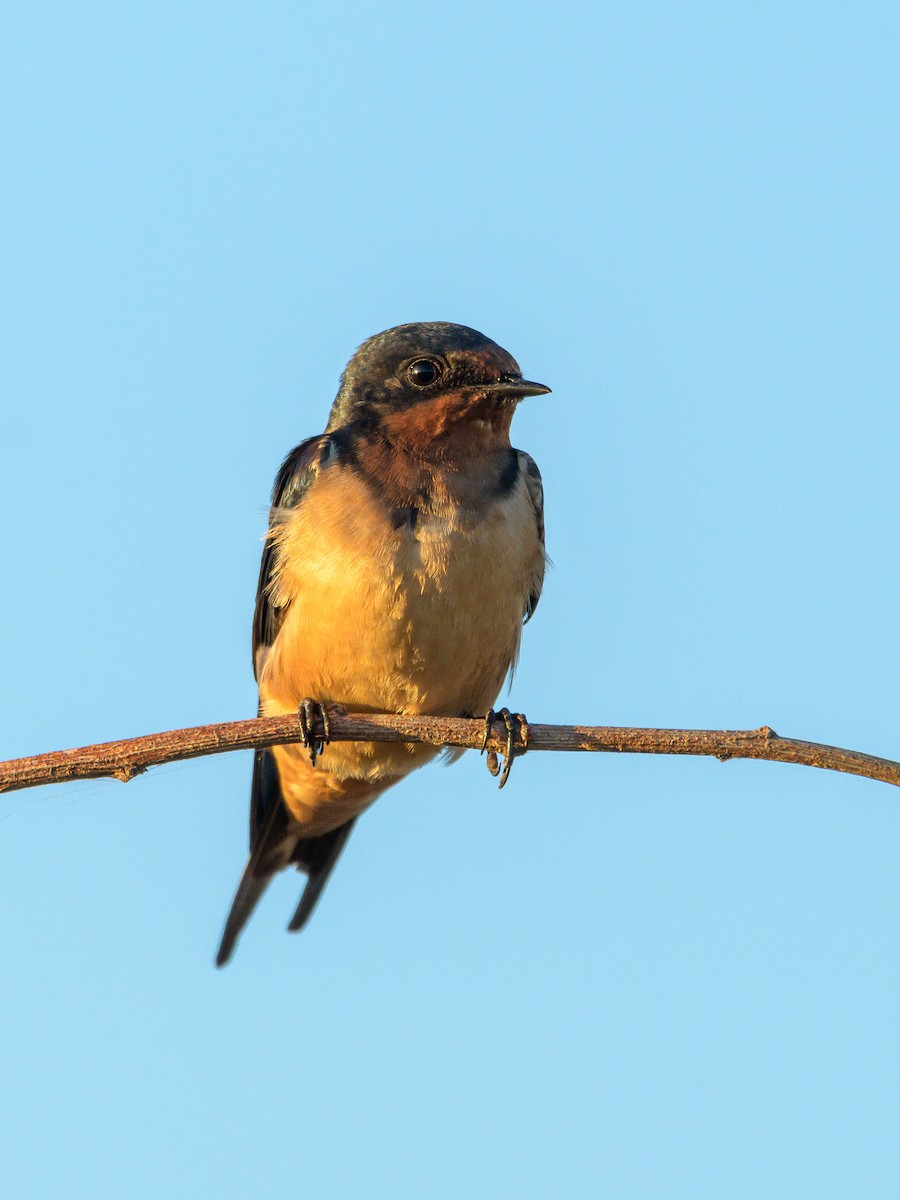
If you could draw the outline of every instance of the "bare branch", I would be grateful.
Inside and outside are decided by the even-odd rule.
[[[732,758],[752,758],[793,763],[849,773],[900,786],[900,763],[845,749],[781,737],[767,727],[742,731],[731,731],[569,726],[528,724],[528,751],[582,751],[716,756],[722,761]],[[293,714],[194,727],[34,756],[0,763],[0,792],[78,779],[112,777],[125,782],[154,765],[226,752],[302,741],[299,723]],[[442,746],[481,748],[485,723],[480,720],[451,718],[348,713],[337,706],[328,706],[331,741],[413,742]],[[487,746],[499,754],[505,750],[506,738],[496,725]]]

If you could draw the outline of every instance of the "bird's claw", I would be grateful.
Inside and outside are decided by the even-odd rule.
[[[499,788],[503,788],[508,779],[514,757],[523,755],[528,750],[529,736],[529,729],[526,717],[522,714],[513,714],[506,707],[496,712],[489,710],[485,720],[483,738],[480,753],[487,751],[487,768],[493,777],[500,775]],[[492,733],[493,722],[497,719],[502,720],[507,734],[502,770],[497,751],[488,748],[488,743]]]
[[[305,697],[301,702],[298,712],[298,718],[301,734],[301,743],[308,752],[311,765],[316,766],[318,756],[324,752],[324,748],[330,741],[330,723],[326,708],[319,702]],[[323,734],[318,739],[315,735],[317,720],[321,723]]]

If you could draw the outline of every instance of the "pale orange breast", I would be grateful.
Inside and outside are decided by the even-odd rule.
[[[288,516],[274,533],[281,552],[275,599],[286,606],[285,620],[260,672],[260,695],[265,713],[293,711],[304,697],[339,703],[350,709],[448,715],[481,714],[492,704],[517,653],[526,597],[543,571],[544,559],[531,503],[520,479],[510,493],[477,513],[448,502],[437,515],[420,514],[415,522],[395,528],[384,505],[352,469],[335,468],[321,474],[300,507]],[[430,747],[337,743],[327,748],[320,767],[336,777],[386,786],[436,755]]]

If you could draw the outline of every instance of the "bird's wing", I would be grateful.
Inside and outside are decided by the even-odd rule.
[[[544,512],[544,496],[541,475],[536,463],[530,455],[523,451],[518,451],[519,464],[525,484],[527,493],[533,507],[538,535],[542,548],[545,546]],[[540,599],[543,583],[543,571],[527,598],[524,618],[526,622],[533,616]]]
[[[308,881],[290,929],[298,929],[305,923],[352,829],[353,820],[336,830],[315,839],[300,836],[283,803],[277,767],[270,749],[255,751],[251,790],[250,819],[250,854],[229,914],[217,957],[217,965],[222,966],[230,959],[239,935],[274,874],[292,864],[308,874]],[[302,504],[320,470],[339,457],[339,436],[334,434],[317,436],[300,444],[285,458],[274,483],[268,532],[262,556],[253,624],[252,648],[255,677],[259,678],[267,652],[277,637],[287,610],[278,604],[272,590],[278,567],[278,547],[273,535],[283,515]]]
[[[273,488],[268,530],[262,555],[253,623],[252,644],[254,674],[258,681],[267,651],[274,642],[283,621],[284,611],[272,597],[272,585],[277,563],[277,548],[274,538],[274,533],[283,514],[299,506],[310,489],[321,467],[331,456],[331,438],[321,435],[302,442],[285,459],[277,475]]]
[[[286,607],[279,605],[273,591],[277,570],[279,553],[275,532],[284,515],[301,505],[324,463],[331,459],[331,437],[321,435],[302,442],[285,459],[276,477],[273,489],[268,529],[262,554],[252,631],[252,652],[255,678],[259,680],[266,657],[278,634],[286,613]],[[250,822],[250,849],[252,858],[267,822],[271,807],[280,801],[280,789],[273,760],[270,769],[262,770],[263,761],[271,758],[267,751],[258,750],[256,756],[251,795]]]

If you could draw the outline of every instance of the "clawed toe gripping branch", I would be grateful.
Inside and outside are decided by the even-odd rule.
[[[514,757],[524,755],[528,749],[530,733],[527,720],[523,714],[512,714],[508,708],[502,708],[498,713],[491,709],[485,718],[483,736],[480,748],[481,755],[487,751],[487,765],[489,773],[495,778],[500,775],[498,787],[502,789],[508,780],[512,763]],[[497,751],[488,747],[493,730],[493,723],[498,719],[503,722],[506,733],[506,742],[503,750],[504,760],[502,774]]]
[[[316,767],[318,756],[324,752],[324,748],[331,740],[330,718],[324,705],[308,698],[301,701],[297,716],[301,736],[299,740],[307,751],[312,766]],[[317,736],[316,731],[317,721],[322,727],[321,735]]]
[[[721,759],[750,758],[791,763],[844,772],[900,786],[900,763],[859,752],[780,736],[767,726],[752,730],[728,731],[546,725],[532,724],[505,709],[481,719],[346,713],[340,706],[304,701],[299,713],[200,726],[39,755],[0,763],[0,792],[77,779],[112,777],[125,782],[154,765],[231,751],[301,742],[314,761],[329,741],[409,742],[486,751],[490,773],[500,776],[500,787],[507,782],[513,758],[535,751],[580,751],[712,756]],[[502,771],[498,755],[504,755]]]

